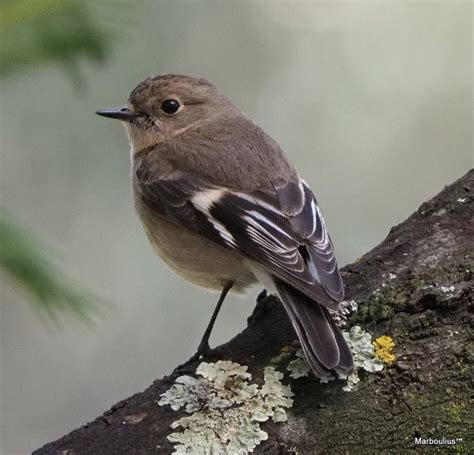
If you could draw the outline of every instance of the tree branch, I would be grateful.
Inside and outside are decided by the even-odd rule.
[[[323,384],[312,376],[288,380],[295,395],[293,407],[287,411],[288,421],[284,423],[265,422],[262,426],[269,438],[255,448],[255,453],[281,454],[409,453],[421,447],[414,442],[416,438],[454,440],[455,444],[429,446],[430,453],[455,450],[459,453],[474,453],[474,441],[467,438],[469,427],[472,435],[473,414],[470,401],[474,358],[472,339],[473,317],[472,313],[474,253],[473,204],[474,174],[472,170],[421,207],[404,222],[392,229],[384,241],[357,261],[343,268],[347,299],[358,302],[359,311],[348,320],[348,326],[358,324],[375,337],[388,334],[396,343],[396,362],[377,373],[362,375],[361,381],[352,392],[342,392],[342,380]],[[149,388],[119,403],[89,424],[36,451],[35,455],[124,454],[172,453],[174,447],[167,439],[172,423],[187,413],[156,404],[162,394],[167,391],[180,375],[194,375],[198,361],[177,368],[172,374],[154,382]],[[248,327],[229,342],[213,350],[207,362],[228,359],[248,367],[253,376],[261,381],[264,367],[296,338],[281,305],[271,296],[260,300],[248,321]],[[278,369],[286,372],[287,361],[283,360]]]

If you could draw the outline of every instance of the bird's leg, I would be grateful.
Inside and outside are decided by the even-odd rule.
[[[199,345],[196,354],[192,357],[196,359],[201,355],[205,355],[208,354],[210,350],[209,343],[209,339],[215,322],[221,307],[224,301],[227,294],[232,287],[234,283],[231,281],[227,281],[224,285],[221,293],[214,310],[210,320],[206,329]]]

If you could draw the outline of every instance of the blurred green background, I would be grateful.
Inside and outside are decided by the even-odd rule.
[[[1,0],[0,5],[0,116],[1,160],[0,165],[2,257],[0,320],[1,454],[24,454],[93,418],[119,400],[143,389],[193,353],[218,297],[180,281],[154,256],[131,205],[128,146],[122,126],[94,116],[95,109],[122,104],[135,84],[151,74],[174,72],[203,76],[212,81],[279,142],[313,188],[321,204],[342,265],[355,259],[382,240],[391,226],[403,220],[424,201],[472,167],[472,2],[414,2],[166,1],[99,0],[92,2],[65,0]],[[24,286],[33,273],[44,286],[52,286],[56,293],[46,295],[43,305],[59,294],[54,311],[78,302],[95,305],[100,299],[112,303],[93,326],[56,314],[62,324],[60,329],[27,304],[36,296]],[[228,298],[214,330],[212,344],[224,342],[242,329],[255,301],[256,289],[252,295]],[[15,276],[4,264],[11,265],[13,251]]]

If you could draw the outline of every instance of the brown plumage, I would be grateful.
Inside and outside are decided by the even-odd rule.
[[[278,144],[242,113],[207,80],[178,75],[164,75],[146,79],[132,91],[126,107],[118,110],[98,111],[100,115],[124,120],[131,144],[133,192],[136,208],[155,251],[181,276],[197,285],[213,289],[224,289],[217,311],[229,287],[240,292],[257,280],[279,295],[298,335],[309,363],[317,376],[324,377],[334,372],[347,373],[352,370],[352,357],[341,333],[331,319],[326,307],[336,309],[343,298],[343,286],[330,240],[319,207],[309,187],[290,163]]]

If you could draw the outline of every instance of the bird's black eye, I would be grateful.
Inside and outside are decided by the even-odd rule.
[[[180,107],[180,103],[177,101],[173,99],[169,99],[164,101],[163,101],[161,105],[161,109],[165,114],[170,115],[177,113]]]

